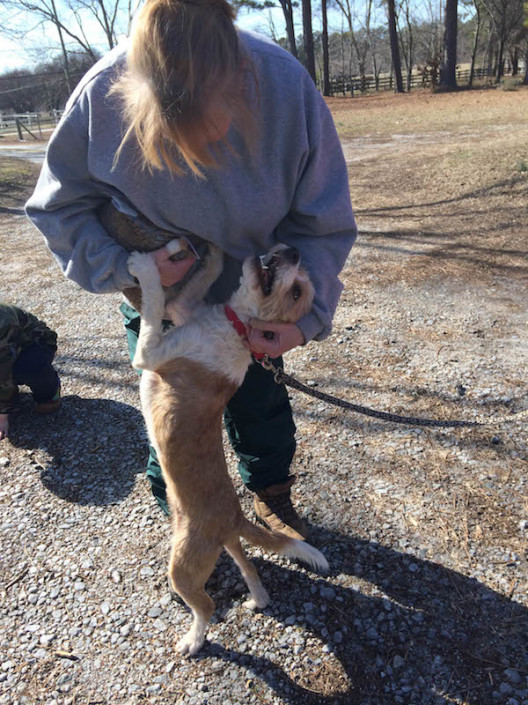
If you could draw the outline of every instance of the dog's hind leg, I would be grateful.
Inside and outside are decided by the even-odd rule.
[[[185,548],[180,543],[174,544],[169,565],[169,580],[172,587],[192,610],[193,621],[189,630],[177,644],[175,649],[183,655],[188,654],[193,657],[203,645],[207,627],[215,608],[215,604],[205,590],[205,584],[212,572],[221,551],[221,547],[204,553],[198,553],[187,544]]]
[[[269,602],[270,598],[259,577],[256,568],[247,557],[242,547],[238,538],[230,543],[225,545],[226,550],[231,556],[239,568],[250,592],[250,599],[244,602],[244,606],[250,609],[263,609]]]
[[[183,655],[188,654],[193,657],[203,646],[207,627],[215,608],[215,603],[204,590],[199,590],[194,592],[180,592],[181,596],[191,609],[193,614],[193,621],[191,627],[184,637],[180,639],[176,646],[176,650]]]

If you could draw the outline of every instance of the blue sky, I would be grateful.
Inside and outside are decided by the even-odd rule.
[[[29,33],[22,42],[15,42],[3,36],[0,43],[0,74],[12,69],[25,68],[32,68],[36,62],[49,58],[49,54],[59,54],[58,43],[55,38],[53,28],[48,24],[44,30],[38,28]],[[280,36],[285,33],[282,11],[278,9],[263,13],[255,12],[241,12],[238,23],[241,27],[257,31],[266,34],[270,34],[268,16],[271,13],[277,31]],[[87,20],[87,26],[89,27],[88,36],[96,36],[100,35],[100,30],[92,20]],[[99,42],[95,41],[92,43],[103,52],[107,46],[103,37]],[[44,56],[41,54],[44,49]]]
[[[59,53],[58,46],[53,30],[49,24],[43,29],[36,29],[27,35],[23,43],[13,42],[3,36],[0,45],[0,74],[10,70],[26,68],[32,69],[35,64]],[[271,24],[278,36],[285,36],[285,27],[284,18],[281,8],[258,12],[254,11],[241,11],[236,23],[242,28],[260,32],[267,35],[271,35]],[[332,29],[341,29],[341,19],[334,10],[330,15],[329,23]],[[88,36],[98,36],[101,29],[91,20],[86,23]],[[320,20],[316,8],[314,8],[314,29],[320,29]],[[302,32],[300,15],[297,10],[296,25],[296,33]],[[102,38],[100,42],[93,42],[103,52],[107,46]]]

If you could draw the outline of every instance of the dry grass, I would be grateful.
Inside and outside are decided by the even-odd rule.
[[[428,91],[416,91],[410,94],[399,95],[386,93],[358,98],[337,98],[327,99],[340,135],[344,139],[359,137],[379,138],[399,134],[407,135],[456,130],[462,134],[474,135],[495,125],[499,129],[507,129],[513,125],[528,124],[526,105],[528,91],[524,86],[515,91],[502,91],[488,89],[450,93],[432,93]]]
[[[25,202],[32,192],[39,172],[39,167],[34,164],[20,160],[15,158],[0,156],[0,213],[20,211],[23,207]]]
[[[433,95],[379,97],[345,101],[332,102],[351,165],[350,185],[358,221],[365,235],[372,240],[374,251],[384,248],[382,257],[370,257],[372,269],[378,271],[380,264],[387,278],[415,280],[418,271],[421,279],[436,275],[463,278],[469,275],[481,277],[492,271],[507,274],[523,271],[526,240],[523,224],[528,206],[528,89],[515,92],[483,91]],[[362,151],[361,145],[381,134],[391,135],[399,125],[404,126],[407,139],[392,138],[376,146],[375,142]],[[389,254],[396,245],[414,255],[394,260]],[[363,132],[362,138],[347,145],[346,135]],[[364,157],[356,164],[354,160],[356,154]],[[433,131],[442,129],[440,136]]]

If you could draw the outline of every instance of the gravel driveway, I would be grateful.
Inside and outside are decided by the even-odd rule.
[[[57,366],[64,384],[64,405],[56,415],[41,419],[34,414],[30,397],[23,393],[20,411],[13,417],[11,438],[0,445],[1,504],[0,704],[5,705],[231,704],[254,703],[382,705],[409,704],[528,705],[528,636],[526,426],[521,421],[497,428],[451,431],[399,427],[343,412],[293,391],[299,443],[294,470],[299,477],[295,496],[332,568],[325,576],[252,548],[250,552],[273,601],[262,613],[250,614],[241,607],[247,593],[236,568],[223,554],[207,588],[218,606],[202,653],[195,659],[180,659],[172,647],[191,620],[188,611],[170,597],[165,578],[170,526],[151,498],[143,470],[147,456],[136,375],[129,365],[117,296],[92,296],[64,279],[36,233],[22,216],[2,215],[0,225],[3,244],[1,295],[41,316],[60,333]],[[416,258],[417,240],[391,240],[378,221],[375,229],[364,219],[364,232],[344,273],[347,286],[330,340],[289,354],[286,368],[311,385],[359,403],[390,411],[455,418],[508,413],[525,408],[526,328],[526,279],[495,270],[482,280],[419,277],[383,280],[381,264]],[[252,501],[239,480],[229,451],[230,470],[247,515]]]

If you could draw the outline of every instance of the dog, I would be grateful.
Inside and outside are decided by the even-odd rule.
[[[269,596],[241,545],[240,538],[265,550],[303,561],[322,572],[329,567],[325,558],[314,546],[253,524],[244,515],[227,470],[222,441],[222,419],[226,404],[243,381],[252,357],[241,332],[252,317],[273,321],[295,322],[309,311],[313,298],[313,287],[295,249],[279,245],[265,256],[247,259],[243,264],[239,287],[231,297],[228,306],[203,304],[200,300],[222,270],[222,253],[211,245],[203,265],[166,309],[158,270],[151,254],[134,252],[128,259],[128,270],[140,283],[142,298],[141,327],[133,366],[143,371],[140,386],[141,402],[150,440],[157,452],[166,484],[173,524],[171,553],[168,570],[170,586],[192,610],[193,620],[189,630],[175,647],[182,654],[194,655],[201,649],[215,605],[204,586],[224,548],[239,567],[249,590],[249,599],[243,604],[250,609],[262,609],[268,604]],[[185,245],[183,240],[173,240],[167,246],[171,254],[178,254]],[[176,325],[162,333],[162,319],[168,314]],[[233,315],[238,322],[238,333],[232,323]]]

